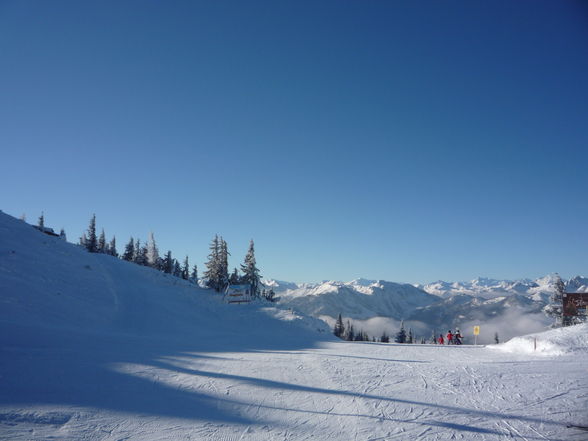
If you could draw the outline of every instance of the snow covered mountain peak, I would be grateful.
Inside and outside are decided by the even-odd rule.
[[[501,281],[494,279],[483,277],[477,277],[470,282],[472,286],[485,287],[495,286],[505,282],[508,283],[507,281]]]
[[[567,292],[584,292],[584,293],[588,292],[588,278],[581,276],[576,276],[568,281],[566,288]]]
[[[502,280],[480,277],[467,282],[452,282],[438,281],[422,286],[422,289],[429,293],[445,298],[457,294],[465,294],[488,299],[496,297],[507,296],[517,294],[527,296],[534,299],[543,301],[554,291],[555,283],[558,277],[552,273],[546,276],[535,280],[525,279],[513,280]],[[574,287],[582,290],[584,286],[588,291],[588,281],[579,276],[569,281],[574,283]]]
[[[350,285],[359,286],[365,286],[367,287],[378,283],[378,281],[361,278],[358,278],[351,281],[346,283],[346,284]]]
[[[437,298],[409,284],[402,284],[384,281],[375,281],[363,279],[347,282],[329,281],[314,285],[299,285],[297,289],[289,289],[280,292],[280,303],[310,315],[336,317],[341,313],[348,317],[359,319],[367,319],[375,316],[390,317],[400,319],[408,315],[415,308],[425,306],[435,302]]]

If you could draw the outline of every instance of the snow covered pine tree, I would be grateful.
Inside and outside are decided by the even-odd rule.
[[[97,250],[96,224],[96,217],[94,213],[91,219],[87,233],[85,245],[87,250],[92,253],[95,253]]]
[[[558,273],[554,274],[555,279],[554,286],[555,288],[553,293],[551,296],[551,303],[544,307],[543,311],[549,316],[554,318],[554,323],[550,326],[553,328],[564,326],[563,307],[563,295],[565,292],[565,285]]]
[[[243,273],[242,282],[251,286],[251,293],[253,297],[258,297],[259,293],[260,277],[259,270],[256,265],[256,262],[254,248],[254,243],[251,239],[248,251],[245,257],[244,262],[241,266],[241,270]]]
[[[207,269],[204,273],[204,277],[206,280],[207,286],[214,289],[218,292],[221,289],[219,281],[221,268],[220,267],[220,244],[218,235],[216,234],[209,247],[210,253],[208,256],[208,260],[205,264]]]

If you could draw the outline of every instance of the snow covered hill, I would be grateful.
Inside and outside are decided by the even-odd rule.
[[[102,254],[92,254],[79,247],[42,233],[25,223],[0,212],[0,289],[2,293],[0,318],[3,322],[29,326],[74,329],[78,332],[90,331],[95,332],[112,331],[139,334],[147,333],[160,337],[177,334],[184,336],[235,332],[235,327],[224,328],[218,324],[226,320],[242,320],[233,308],[222,303],[222,296],[167,274]],[[280,321],[268,316],[283,314],[273,308],[251,307],[249,313],[254,320],[260,320],[268,326],[280,326]],[[319,320],[298,317],[297,322],[314,329],[327,330]],[[249,318],[240,325],[247,327]]]
[[[265,304],[225,305],[218,295],[162,273],[102,255],[90,254],[78,247],[42,233],[0,211],[0,440],[128,441],[183,440],[303,441],[316,440],[439,440],[460,439],[495,441],[507,439],[583,440],[586,432],[575,426],[584,424],[587,388],[584,379],[588,353],[569,346],[586,347],[586,327],[569,328],[564,337],[541,333],[539,340],[557,342],[558,356],[529,354],[469,346],[404,345],[342,342],[333,338],[321,321]],[[377,296],[392,286],[373,287],[362,282],[365,297]]]
[[[518,353],[525,353],[544,356],[559,356],[569,354],[578,356],[588,352],[588,323],[564,328],[559,328],[540,333],[527,335],[514,338],[505,343],[491,346],[491,348],[505,352]]]

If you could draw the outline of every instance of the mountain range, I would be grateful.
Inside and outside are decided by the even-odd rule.
[[[451,282],[439,281],[423,285],[412,285],[379,280],[356,279],[350,282],[329,281],[299,284],[274,280],[264,280],[266,286],[274,290],[279,297],[279,303],[294,310],[322,319],[332,326],[339,314],[357,329],[363,329],[371,335],[378,336],[385,332],[389,335],[396,333],[402,321],[422,338],[430,339],[432,335],[450,329],[468,330],[481,325],[485,331],[482,339],[487,341],[498,333],[501,338],[510,338],[523,333],[543,330],[553,321],[542,312],[555,289],[557,275],[551,274],[538,279],[502,280],[479,278],[466,282]],[[566,292],[588,292],[588,278],[576,276],[566,282]]]

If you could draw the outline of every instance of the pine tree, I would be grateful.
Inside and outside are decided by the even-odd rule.
[[[42,211],[42,213],[38,220],[38,228],[42,231],[46,230],[45,229],[44,224],[44,214]]]
[[[79,241],[79,245],[85,248],[87,248],[87,239],[85,231],[80,238]]]
[[[62,229],[61,227],[60,236],[59,234],[60,239],[64,240],[62,241],[67,241],[66,234],[63,227]]]
[[[349,341],[354,341],[355,337],[354,329],[353,325],[350,325],[348,331],[346,340]]]
[[[181,270],[181,275],[182,279],[187,280],[189,279],[190,273],[188,260],[188,256],[186,256],[182,267]]]
[[[157,246],[155,241],[153,232],[150,232],[147,244],[147,264],[151,267],[158,268],[159,260],[159,255]]]
[[[168,251],[165,256],[163,263],[163,271],[168,274],[172,274],[174,269],[174,260],[172,257],[171,251]]]
[[[204,275],[208,287],[214,289],[218,292],[221,288],[219,283],[220,275],[220,261],[219,257],[220,253],[220,247],[218,235],[216,234],[209,247],[210,253],[208,256],[208,260],[205,265],[207,269],[204,273]]]
[[[108,254],[115,257],[118,257],[118,253],[116,247],[116,240],[114,235],[108,246]]]
[[[345,333],[345,327],[342,318],[341,314],[340,313],[334,327],[334,335],[342,339]]]
[[[228,263],[228,257],[230,254],[228,251],[228,247],[226,242],[221,236],[220,241],[219,268],[219,283],[221,290],[225,289],[229,282]]]
[[[141,260],[141,243],[140,239],[136,239],[134,249],[133,262],[135,263],[139,263]]]
[[[565,292],[565,285],[560,276],[556,272],[555,277],[555,288],[550,300],[552,302],[543,308],[544,312],[549,316],[554,318],[554,323],[550,326],[553,328],[565,326],[563,312],[563,295]]]
[[[135,253],[134,240],[132,236],[127,244],[126,244],[124,253],[123,254],[122,259],[126,261],[133,261]]]
[[[348,319],[344,328],[344,331],[342,335],[342,339],[348,341],[353,341],[354,339],[355,334],[354,333],[354,329],[349,320]]]
[[[250,242],[249,249],[246,255],[244,262],[241,266],[241,270],[243,274],[242,281],[247,284],[250,285],[252,294],[254,297],[258,296],[259,290],[260,281],[261,277],[259,273],[259,270],[256,266],[256,262],[254,248],[254,243],[252,239]]]
[[[96,226],[96,218],[95,213],[91,219],[89,224],[86,244],[86,248],[89,252],[94,253],[97,251],[97,247]]]
[[[407,335],[406,337],[406,332],[404,328],[404,323],[405,322],[401,321],[401,327],[399,331],[396,335],[395,340],[396,343],[406,343]]]
[[[197,265],[194,265],[192,271],[190,279],[194,284],[198,284],[198,270]]]
[[[498,332],[495,332],[494,339],[496,344],[499,344],[500,343],[499,339]]]
[[[380,341],[383,343],[389,343],[389,337],[384,330],[381,337],[380,336]]]
[[[140,242],[138,239],[137,242],[135,249],[135,263],[136,263],[143,266],[148,266],[148,262],[147,255],[148,251],[147,246],[146,244],[142,246],[141,247]]]
[[[234,270],[231,274],[229,278],[229,284],[232,285],[239,285],[241,277],[240,276],[237,268],[234,268]]]
[[[226,288],[227,284],[229,283],[228,264],[228,256],[230,255],[226,241],[221,237],[216,235],[212,242],[211,241],[209,259],[206,263],[207,271],[204,273],[209,287],[214,289],[218,292]]]
[[[182,269],[180,263],[175,259],[174,258],[173,269],[173,275],[176,277],[180,278],[182,275]]]
[[[106,251],[106,239],[104,230],[103,228],[97,242],[97,247],[96,252],[99,253],[105,253]]]
[[[264,294],[264,298],[268,301],[270,302],[274,302],[278,299],[275,298],[275,292],[272,290],[274,289],[270,289]]]
[[[412,330],[413,329],[409,328],[409,332],[408,336],[407,343],[412,344],[414,342]]]

